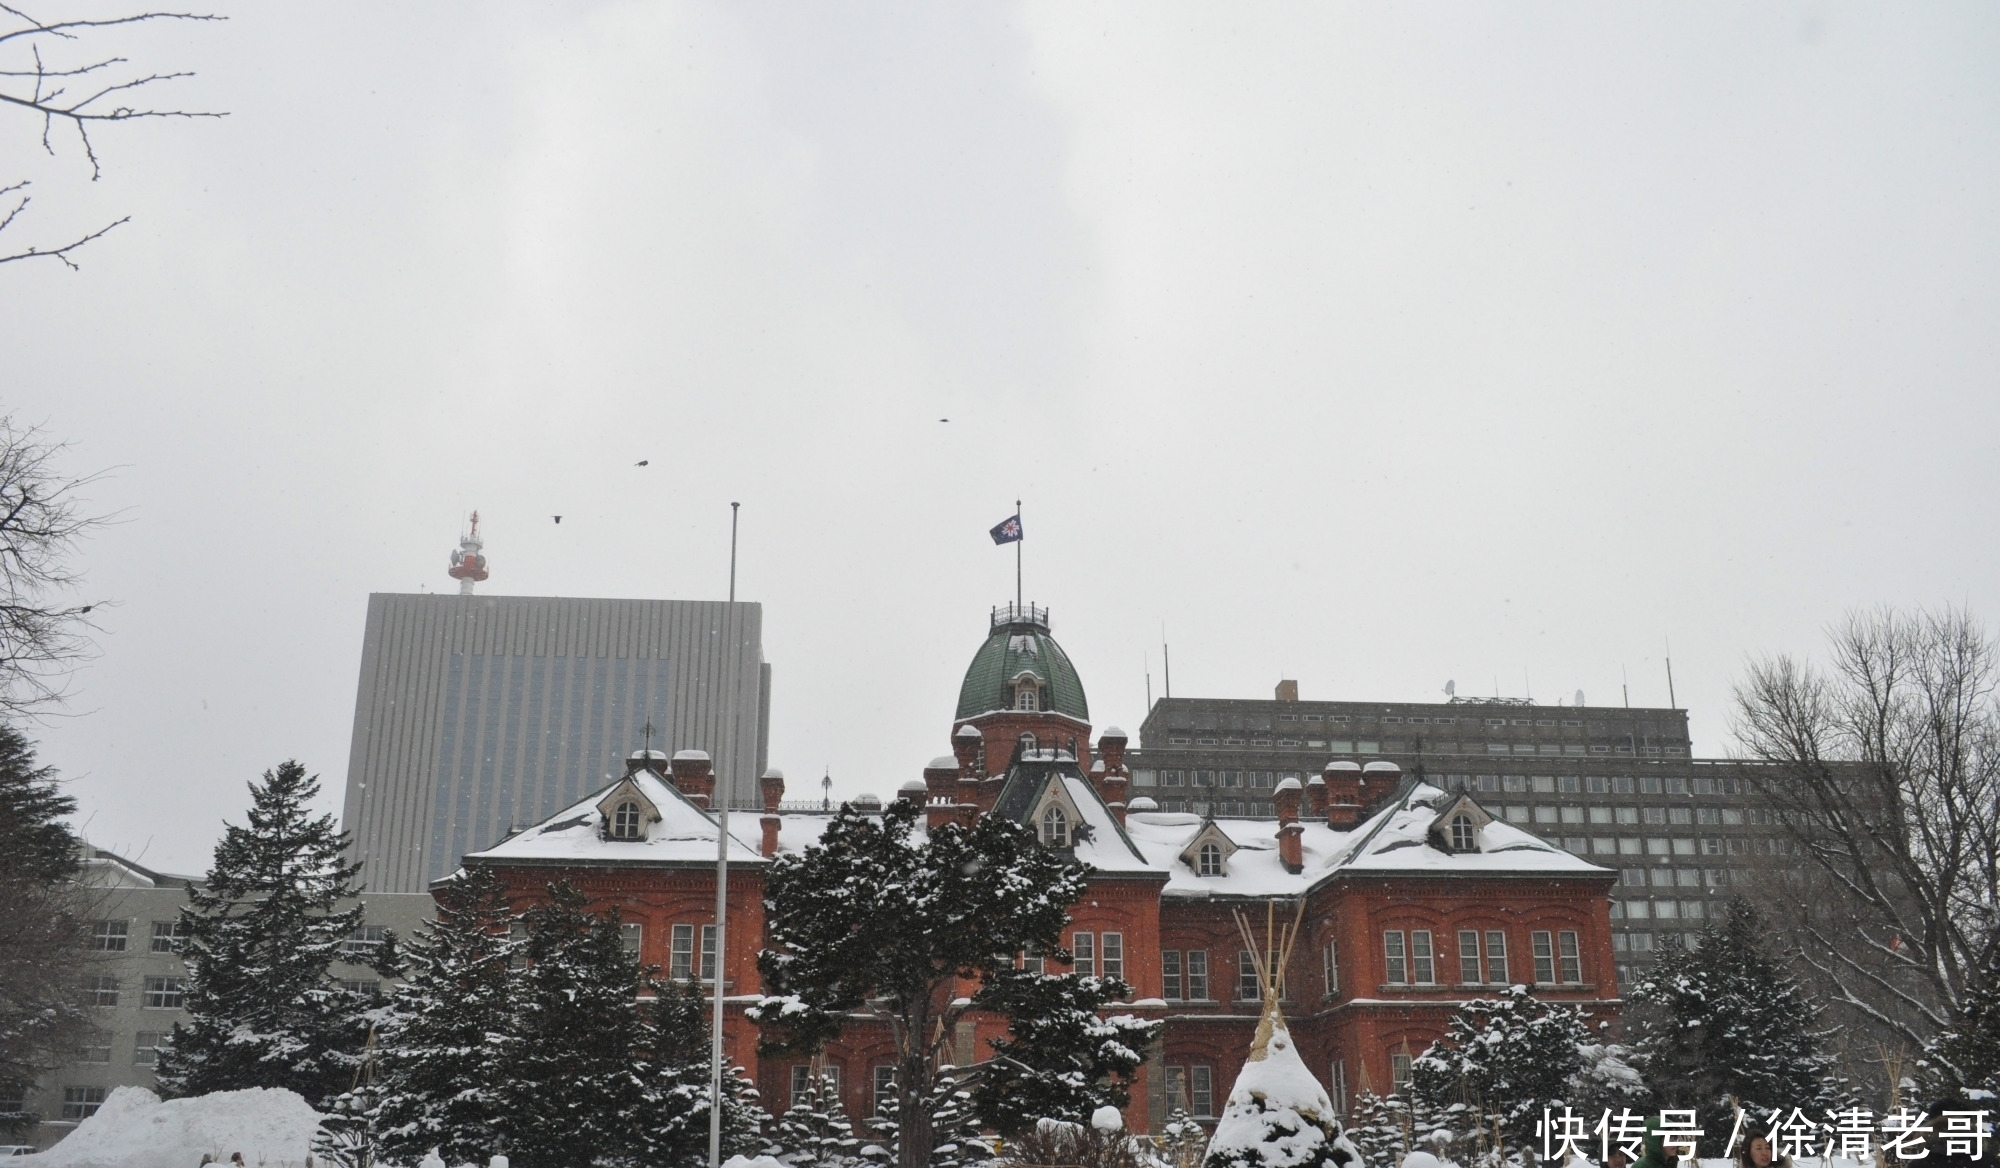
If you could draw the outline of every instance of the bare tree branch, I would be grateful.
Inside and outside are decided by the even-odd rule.
[[[69,445],[51,440],[38,426],[17,426],[11,417],[0,417],[0,715],[44,713],[64,701],[72,671],[92,654],[88,633],[97,627],[90,616],[103,602],[79,603],[71,599],[83,577],[72,561],[84,537],[111,520],[85,511],[80,492],[102,476],[67,477],[55,465]]]

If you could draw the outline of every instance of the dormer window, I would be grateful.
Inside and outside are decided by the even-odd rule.
[[[1023,682],[1016,691],[1015,710],[1033,712],[1039,710],[1039,700],[1037,687],[1031,682]]]
[[[1222,848],[1214,842],[1206,842],[1200,848],[1197,855],[1197,875],[1205,877],[1219,877],[1223,875],[1224,857]]]
[[[1470,816],[1460,813],[1452,818],[1449,825],[1451,845],[1454,852],[1470,852],[1478,850],[1478,842],[1477,827]]]
[[[1051,805],[1046,808],[1041,818],[1041,837],[1044,845],[1054,847],[1070,847],[1071,838],[1068,817],[1061,806]]]
[[[618,804],[611,819],[611,838],[622,840],[635,840],[641,838],[641,809],[636,801],[628,800]]]
[[[1038,747],[1037,737],[1031,733],[1022,733],[1018,739],[1018,746],[1023,755],[1036,751]]]

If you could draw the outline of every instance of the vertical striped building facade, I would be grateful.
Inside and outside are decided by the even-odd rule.
[[[753,805],[767,753],[770,674],[761,649],[761,606],[756,603],[376,593],[369,600],[343,817],[371,892],[417,892],[458,866],[459,856],[494,845],[517,826],[538,822],[624,773],[623,757],[647,745],[664,750],[703,749],[713,757],[719,786],[736,805]]]

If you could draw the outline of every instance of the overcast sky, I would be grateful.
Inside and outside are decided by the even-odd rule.
[[[482,513],[494,593],[719,598],[726,592],[729,501],[743,502],[740,597],[762,602],[775,678],[770,756],[804,792],[830,767],[837,793],[889,792],[946,749],[958,681],[1015,566],[985,532],[1025,499],[1027,588],[1082,671],[1095,723],[1137,729],[1165,623],[1179,696],[1265,697],[1286,676],[1309,698],[1433,700],[1443,687],[1593,703],[1666,704],[1665,644],[1700,754],[1727,750],[1727,689],[1749,654],[1818,650],[1824,626],[1855,606],[1963,604],[2000,621],[1994,553],[2000,246],[2000,9],[1991,5],[1063,4],[226,5],[228,24],[116,34],[98,42],[148,69],[196,69],[173,99],[229,117],[104,130],[100,182],[61,134],[49,159],[24,121],[0,116],[0,179],[33,178],[37,203],[0,241],[41,242],[130,213],[71,273],[51,263],[0,266],[0,403],[74,443],[69,470],[113,469],[91,500],[123,518],[85,548],[89,598],[116,600],[68,715],[37,729],[44,755],[71,779],[92,839],[173,871],[203,871],[224,817],[241,819],[246,781],[291,755],[318,771],[339,804],[368,592],[452,589],[442,569],[468,510]]]

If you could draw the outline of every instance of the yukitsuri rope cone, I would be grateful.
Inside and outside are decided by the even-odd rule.
[[[1248,922],[1239,911],[1235,917],[1255,966],[1264,1006],[1247,1059],[1231,1091],[1206,1153],[1204,1168],[1362,1168],[1360,1151],[1346,1138],[1329,1095],[1304,1064],[1290,1035],[1280,1007],[1281,979],[1300,931],[1298,922],[1304,907],[1302,897],[1293,921],[1280,932],[1275,925],[1275,905],[1267,904],[1266,945],[1258,945]]]

